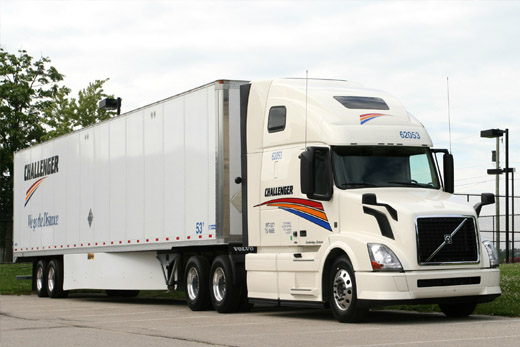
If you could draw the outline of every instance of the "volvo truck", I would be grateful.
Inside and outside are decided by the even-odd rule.
[[[424,126],[392,95],[347,81],[308,79],[279,79],[255,82],[219,80],[15,153],[14,181],[14,261],[33,263],[33,283],[39,297],[59,298],[76,289],[103,289],[110,295],[135,296],[141,290],[184,290],[188,306],[193,310],[215,309],[219,312],[245,311],[255,303],[328,307],[339,322],[359,321],[371,307],[407,303],[436,303],[447,316],[468,316],[478,303],[491,301],[500,295],[498,260],[494,246],[480,235],[478,216],[483,205],[494,203],[493,194],[482,194],[481,202],[472,206],[454,195],[453,157],[447,150],[435,148]]]

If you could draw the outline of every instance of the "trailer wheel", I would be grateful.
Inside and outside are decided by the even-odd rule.
[[[40,297],[46,297],[48,296],[47,287],[47,261],[43,259],[40,259],[37,263],[36,265],[35,280],[37,295]]]
[[[209,308],[210,304],[208,278],[209,280],[209,263],[206,258],[197,256],[191,256],[186,264],[185,273],[185,290],[187,303],[191,310],[196,311],[204,310]]]
[[[329,280],[329,299],[332,312],[336,319],[341,322],[359,322],[369,310],[365,307],[361,307],[357,298],[357,290],[354,271],[349,259],[345,256],[341,256],[335,260],[331,269]]]
[[[476,307],[478,303],[470,302],[469,303],[447,304],[439,304],[439,307],[444,314],[448,317],[455,318],[459,318],[466,317],[472,314]]]
[[[47,290],[49,297],[54,298],[63,298],[68,296],[68,292],[63,290],[63,282],[64,278],[63,273],[63,265],[61,261],[57,259],[53,259],[48,263],[47,272]]]
[[[237,310],[240,303],[241,295],[241,289],[238,281],[234,278],[231,263],[228,257],[221,255],[215,258],[211,267],[209,279],[210,279],[210,296],[213,307],[220,313],[227,313],[234,312]]]

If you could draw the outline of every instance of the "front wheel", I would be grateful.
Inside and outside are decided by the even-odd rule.
[[[471,302],[469,303],[446,304],[439,304],[439,307],[444,314],[448,317],[455,318],[460,318],[469,316],[473,313],[478,303]]]
[[[358,322],[364,317],[368,310],[367,308],[361,306],[357,298],[357,290],[354,270],[349,260],[346,256],[341,256],[335,260],[331,269],[329,280],[329,300],[332,312],[336,319],[341,322]]]
[[[186,264],[185,273],[185,291],[187,303],[191,310],[196,311],[204,310],[209,308],[210,304],[208,278],[209,280],[209,262],[205,257],[195,256],[191,256]]]

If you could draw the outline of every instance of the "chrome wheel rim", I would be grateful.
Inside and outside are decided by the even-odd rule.
[[[47,285],[48,283],[48,288],[49,292],[52,292],[54,288],[55,284],[55,268],[52,266],[50,266],[48,270],[48,280]]]
[[[226,293],[226,279],[225,274],[222,268],[218,267],[215,271],[213,277],[212,286],[215,299],[219,302],[223,301],[225,297]]]
[[[43,287],[43,269],[40,265],[40,267],[38,267],[36,275],[36,286],[38,291],[41,291]]]
[[[195,300],[198,297],[199,293],[199,275],[197,271],[194,267],[191,267],[188,272],[187,279],[187,293],[191,301]]]
[[[348,272],[344,269],[339,269],[336,273],[334,278],[333,289],[333,294],[335,303],[338,308],[343,311],[346,311],[349,307],[352,301],[353,293],[353,287],[352,280]]]

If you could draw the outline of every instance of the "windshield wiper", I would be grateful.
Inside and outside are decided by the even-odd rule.
[[[433,185],[431,184],[426,184],[420,183],[413,181],[406,182],[398,181],[392,181],[387,183],[393,184],[397,184],[405,186],[416,187],[429,188],[433,188]]]
[[[362,182],[356,182],[352,183],[350,182],[342,185],[343,188],[346,188],[351,186],[364,187],[376,187],[376,185],[370,183]]]

